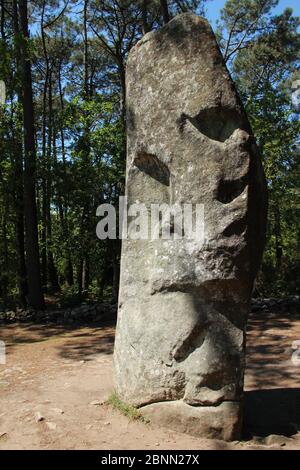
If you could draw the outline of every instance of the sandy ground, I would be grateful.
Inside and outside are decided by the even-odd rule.
[[[114,327],[110,325],[68,327],[56,325],[13,324],[0,327],[0,339],[6,343],[7,359],[5,366],[0,364],[0,449],[271,449],[300,449],[300,397],[300,366],[292,363],[292,342],[300,339],[300,321],[288,316],[260,313],[250,317],[248,335],[245,410],[245,422],[244,440],[240,442],[226,443],[222,441],[200,439],[174,432],[137,421],[131,421],[105,403],[113,388],[111,375],[114,334]]]

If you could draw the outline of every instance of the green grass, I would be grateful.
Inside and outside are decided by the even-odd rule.
[[[115,391],[114,390],[110,396],[107,401],[107,403],[111,405],[114,409],[118,410],[121,413],[128,418],[132,420],[139,420],[145,423],[150,423],[148,422],[150,421],[143,417],[143,416],[139,410],[135,407],[120,400]]]

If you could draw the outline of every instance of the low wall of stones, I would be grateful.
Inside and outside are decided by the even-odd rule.
[[[272,312],[276,313],[278,312],[287,313],[285,312],[291,313],[300,314],[300,295],[296,295],[283,298],[262,298],[252,299],[251,306],[251,312]]]
[[[93,323],[102,322],[116,317],[117,305],[108,303],[98,303],[96,304],[82,304],[73,308],[49,309],[42,311],[36,311],[32,309],[23,309],[17,308],[16,310],[6,309],[4,311],[0,311],[0,323],[26,322],[43,323],[73,324],[76,323]]]

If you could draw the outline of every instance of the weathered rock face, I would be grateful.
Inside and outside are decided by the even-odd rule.
[[[238,437],[240,426],[240,405],[243,387],[245,328],[251,291],[263,250],[266,212],[266,194],[264,174],[247,118],[223,61],[213,33],[207,21],[192,14],[182,14],[158,31],[149,33],[130,51],[127,68],[127,116],[128,128],[127,189],[128,203],[143,202],[148,208],[152,203],[204,204],[204,243],[194,239],[123,240],[118,320],[115,346],[114,369],[116,390],[122,400],[144,408],[146,414],[162,424],[194,434],[229,439]]]

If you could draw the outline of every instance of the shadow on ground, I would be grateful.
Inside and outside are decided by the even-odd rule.
[[[294,313],[284,312],[273,313],[267,312],[257,312],[250,315],[247,331],[246,364],[246,372],[245,376],[246,388],[244,405],[244,424],[245,430],[256,436],[266,436],[270,434],[279,434],[289,436],[295,434],[300,428],[300,394],[299,381],[300,367],[292,362],[292,355],[294,351],[292,345],[294,341],[300,339],[300,316]]]
[[[300,388],[281,389],[274,389],[256,390],[245,393],[244,410],[244,424],[245,434],[250,433],[257,436],[267,436],[271,434],[276,434],[290,436],[296,433],[300,428]]]
[[[85,331],[73,334],[71,340],[67,340],[59,350],[59,354],[63,359],[83,360],[87,361],[92,359],[96,355],[102,354],[109,355],[113,354],[114,341],[115,333],[114,329],[107,327],[98,328],[96,334],[93,336],[90,331]]]
[[[300,368],[291,363],[291,345],[293,341],[300,338],[300,325],[299,316],[261,312],[250,315],[247,334],[247,353],[246,388],[244,405],[244,435],[246,440],[251,436],[263,437],[273,434],[290,436],[300,430],[300,399],[299,376]],[[6,325],[1,332],[1,339],[5,341],[8,354],[20,345],[41,342],[53,341],[53,345],[62,359],[72,360],[76,361],[81,360],[89,361],[99,354],[107,357],[113,353],[115,318],[111,318],[100,323],[78,324],[67,325],[59,324],[18,324]]]
[[[6,325],[3,329],[1,338],[5,341],[8,354],[15,348],[22,344],[31,344],[39,342],[46,342],[53,341],[57,342],[57,347],[60,357],[67,359],[80,360],[90,360],[94,356],[98,354],[104,354],[108,355],[113,354],[115,318],[111,318],[102,322],[96,323],[94,322],[89,324],[79,323],[70,325],[56,324],[19,324],[16,329],[16,324]]]
[[[299,315],[260,312],[251,315],[249,321],[247,331],[246,364],[246,385],[248,389],[290,388],[296,388],[299,383],[299,375],[300,369],[291,362],[293,352],[292,345],[294,341],[300,339],[300,319]]]

